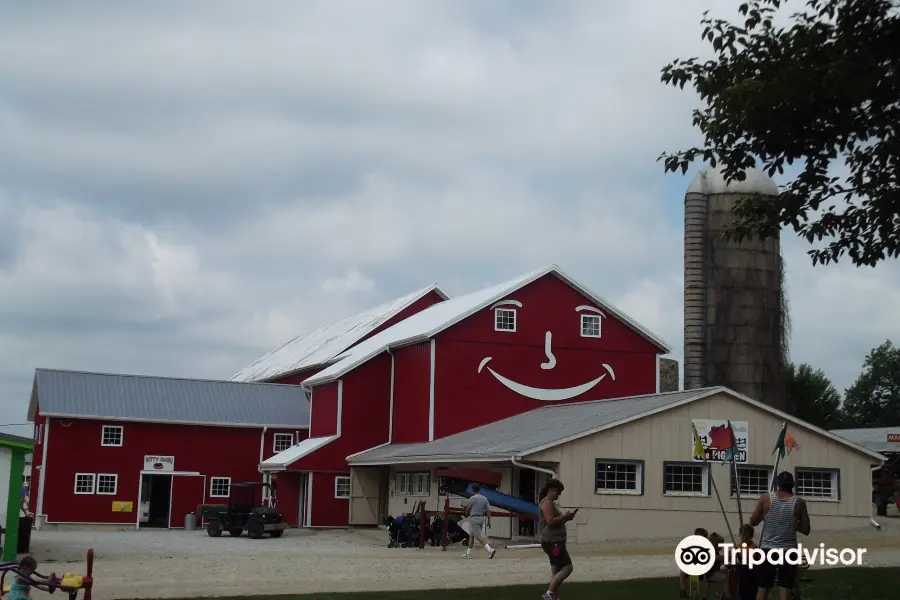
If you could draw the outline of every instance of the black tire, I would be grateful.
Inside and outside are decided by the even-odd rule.
[[[270,534],[272,538],[279,538],[283,536],[284,530],[278,529],[280,530],[271,530]]]
[[[262,538],[265,532],[264,526],[262,522],[254,520],[249,522],[247,526],[247,530],[248,536],[252,539],[258,539]]]
[[[240,537],[243,532],[243,528],[233,527],[228,530],[230,535],[233,537]]]
[[[220,537],[223,531],[221,525],[216,521],[212,521],[207,526],[207,532],[210,537]]]

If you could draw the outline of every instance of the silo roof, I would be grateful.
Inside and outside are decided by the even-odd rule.
[[[745,170],[746,176],[743,181],[734,180],[727,184],[720,168],[706,168],[700,171],[688,187],[686,193],[697,193],[706,195],[732,193],[739,194],[760,194],[777,196],[780,192],[773,180],[763,171],[756,168]]]

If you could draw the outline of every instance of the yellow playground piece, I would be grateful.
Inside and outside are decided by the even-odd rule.
[[[74,575],[70,573],[65,573],[60,581],[60,585],[71,588],[81,588],[83,585],[84,576]]]

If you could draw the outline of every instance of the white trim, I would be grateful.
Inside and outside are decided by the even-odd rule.
[[[827,502],[836,503],[840,502],[841,497],[840,490],[840,470],[836,468],[795,467],[795,491],[797,496],[801,497],[808,502]],[[799,474],[804,473],[826,473],[830,474],[832,494],[830,497],[816,496],[811,496],[800,493]]]
[[[287,467],[325,446],[338,439],[341,436],[335,435],[330,436],[315,438],[308,438],[286,450],[262,462],[258,466],[259,472],[278,472],[285,471]],[[286,453],[293,453],[288,459],[278,458]],[[297,454],[297,449],[301,450],[301,453]],[[306,444],[305,448],[300,447]]]
[[[583,338],[598,339],[602,338],[602,317],[597,314],[580,314],[580,336]],[[596,319],[598,333],[597,335],[589,334],[591,335],[585,333],[585,323],[586,319],[591,320]]]
[[[336,424],[336,437],[339,438],[342,432],[342,414],[343,392],[343,379],[338,381],[337,391]]]
[[[388,442],[360,451],[346,457],[345,460],[349,460],[375,450],[391,445],[391,442]]]
[[[602,495],[629,495],[638,496],[642,495],[644,491],[645,475],[644,470],[645,462],[640,460],[626,459],[609,459],[606,463],[601,459],[595,459],[594,488],[595,494]],[[634,465],[636,469],[635,473],[636,490],[622,489],[602,489],[597,487],[597,475],[596,468],[598,462],[601,464],[621,464]]]
[[[350,498],[350,482],[351,478],[349,476],[339,475],[334,476],[334,499],[349,500]],[[338,484],[339,480],[346,480],[347,484],[347,496],[338,496]]]
[[[389,347],[387,351],[391,358],[390,389],[389,418],[389,422],[388,443],[392,443],[392,441],[394,410],[395,380],[395,356]]]
[[[206,476],[198,471],[160,471],[140,470],[139,473],[141,475],[149,475],[172,476]]]
[[[309,472],[308,477],[307,493],[306,512],[306,521],[305,525],[311,528],[312,514],[313,485],[314,472]]]
[[[144,423],[199,426],[234,428],[247,428],[254,429],[262,427],[267,427],[285,429],[297,428],[302,429],[309,429],[309,424],[298,425],[279,423],[279,424],[211,422],[141,418],[137,418],[83,414],[57,413],[42,413],[42,416],[63,419],[106,421],[126,423]],[[269,386],[278,384],[265,384]]]
[[[655,368],[656,376],[655,374],[656,382],[656,393],[661,393],[661,375],[660,371],[661,367],[661,355],[657,353],[655,362],[656,366]]]
[[[493,310],[499,307],[511,306],[515,306],[520,308],[524,307],[522,303],[518,301],[513,299],[504,300],[497,302],[490,306],[490,310]]]
[[[580,305],[575,308],[576,312],[580,313],[584,311],[589,311],[598,314],[602,317],[606,317],[606,314],[601,310],[595,307],[588,305]]]
[[[494,319],[494,331],[508,333],[512,333],[517,331],[517,310],[503,307],[500,307],[493,309],[494,313],[493,317]],[[500,329],[497,322],[501,312],[512,314],[512,329]]]
[[[101,428],[101,447],[122,447],[124,443],[124,426],[120,425],[108,425],[104,424]],[[119,443],[105,443],[107,429],[112,430],[118,430],[119,434]]]
[[[75,473],[74,478],[73,494],[78,495],[95,495],[97,477],[95,473]],[[79,477],[91,477],[91,490],[88,492],[79,492],[78,490]]]
[[[690,464],[686,463],[666,464],[663,465],[663,496],[670,497],[688,497],[705,498],[710,496],[710,479],[713,475],[709,463],[703,463],[699,462]],[[666,469],[670,467],[684,467],[701,468],[702,478],[702,492],[678,491],[666,491],[665,486]]]
[[[515,284],[505,289],[500,293],[480,304],[456,315],[432,329],[397,340],[389,341],[354,360],[348,361],[346,355],[340,362],[346,362],[345,366],[330,374],[323,377],[321,372],[306,379],[305,383],[315,385],[336,380],[348,372],[389,348],[398,347],[430,339],[442,331],[507,297],[544,276],[552,273],[591,301],[607,310],[612,315],[668,355],[673,351],[670,345],[644,328],[638,323],[614,307],[610,303],[581,285],[564,273],[554,264],[540,270],[517,279]]]
[[[232,477],[210,476],[209,483],[209,498],[226,498],[230,497],[230,489],[232,482]],[[213,493],[214,487],[214,483],[218,480],[227,480],[228,493],[224,495],[216,494]]]
[[[42,451],[42,458],[40,468],[40,474],[36,513],[38,515],[43,515],[43,503],[47,468],[48,450],[50,430],[50,419],[44,415],[44,429]],[[41,529],[41,519],[37,520],[37,528]]]
[[[96,476],[95,490],[97,495],[117,495],[118,491],[118,474],[114,473],[97,473]],[[100,477],[112,477],[114,481],[114,490],[111,492],[100,492]]]
[[[390,457],[382,459],[376,459],[371,462],[354,461],[351,465],[355,467],[372,466],[381,466],[415,464],[432,464],[457,463],[505,463],[510,461],[511,457],[508,454],[487,456],[481,455],[450,455],[434,456],[412,457]]]
[[[277,454],[292,447],[295,443],[294,438],[294,434],[290,433],[278,432],[273,432],[273,443],[272,450],[274,454]],[[277,442],[279,436],[288,436],[288,445],[286,448],[278,449]],[[262,462],[262,455],[261,458],[261,462]]]
[[[429,441],[434,441],[435,412],[435,378],[436,356],[436,341],[431,338],[430,345],[430,371],[429,394]]]

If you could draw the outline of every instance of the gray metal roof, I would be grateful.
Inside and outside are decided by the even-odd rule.
[[[171,378],[118,374],[108,374],[36,369],[29,416],[33,421],[38,404],[42,415],[210,425],[276,425],[286,427],[308,427],[310,404],[299,386]]]
[[[349,458],[349,464],[389,464],[393,462],[439,462],[445,460],[509,460],[512,456],[519,457],[607,428],[683,403],[702,398],[726,389],[717,387],[702,389],[551,406],[537,409],[500,421],[427,443],[389,445]]]
[[[900,426],[895,427],[879,428],[844,429],[831,430],[831,433],[850,441],[860,446],[879,453],[900,453],[900,442],[887,442],[888,433],[896,434],[900,435]]]

